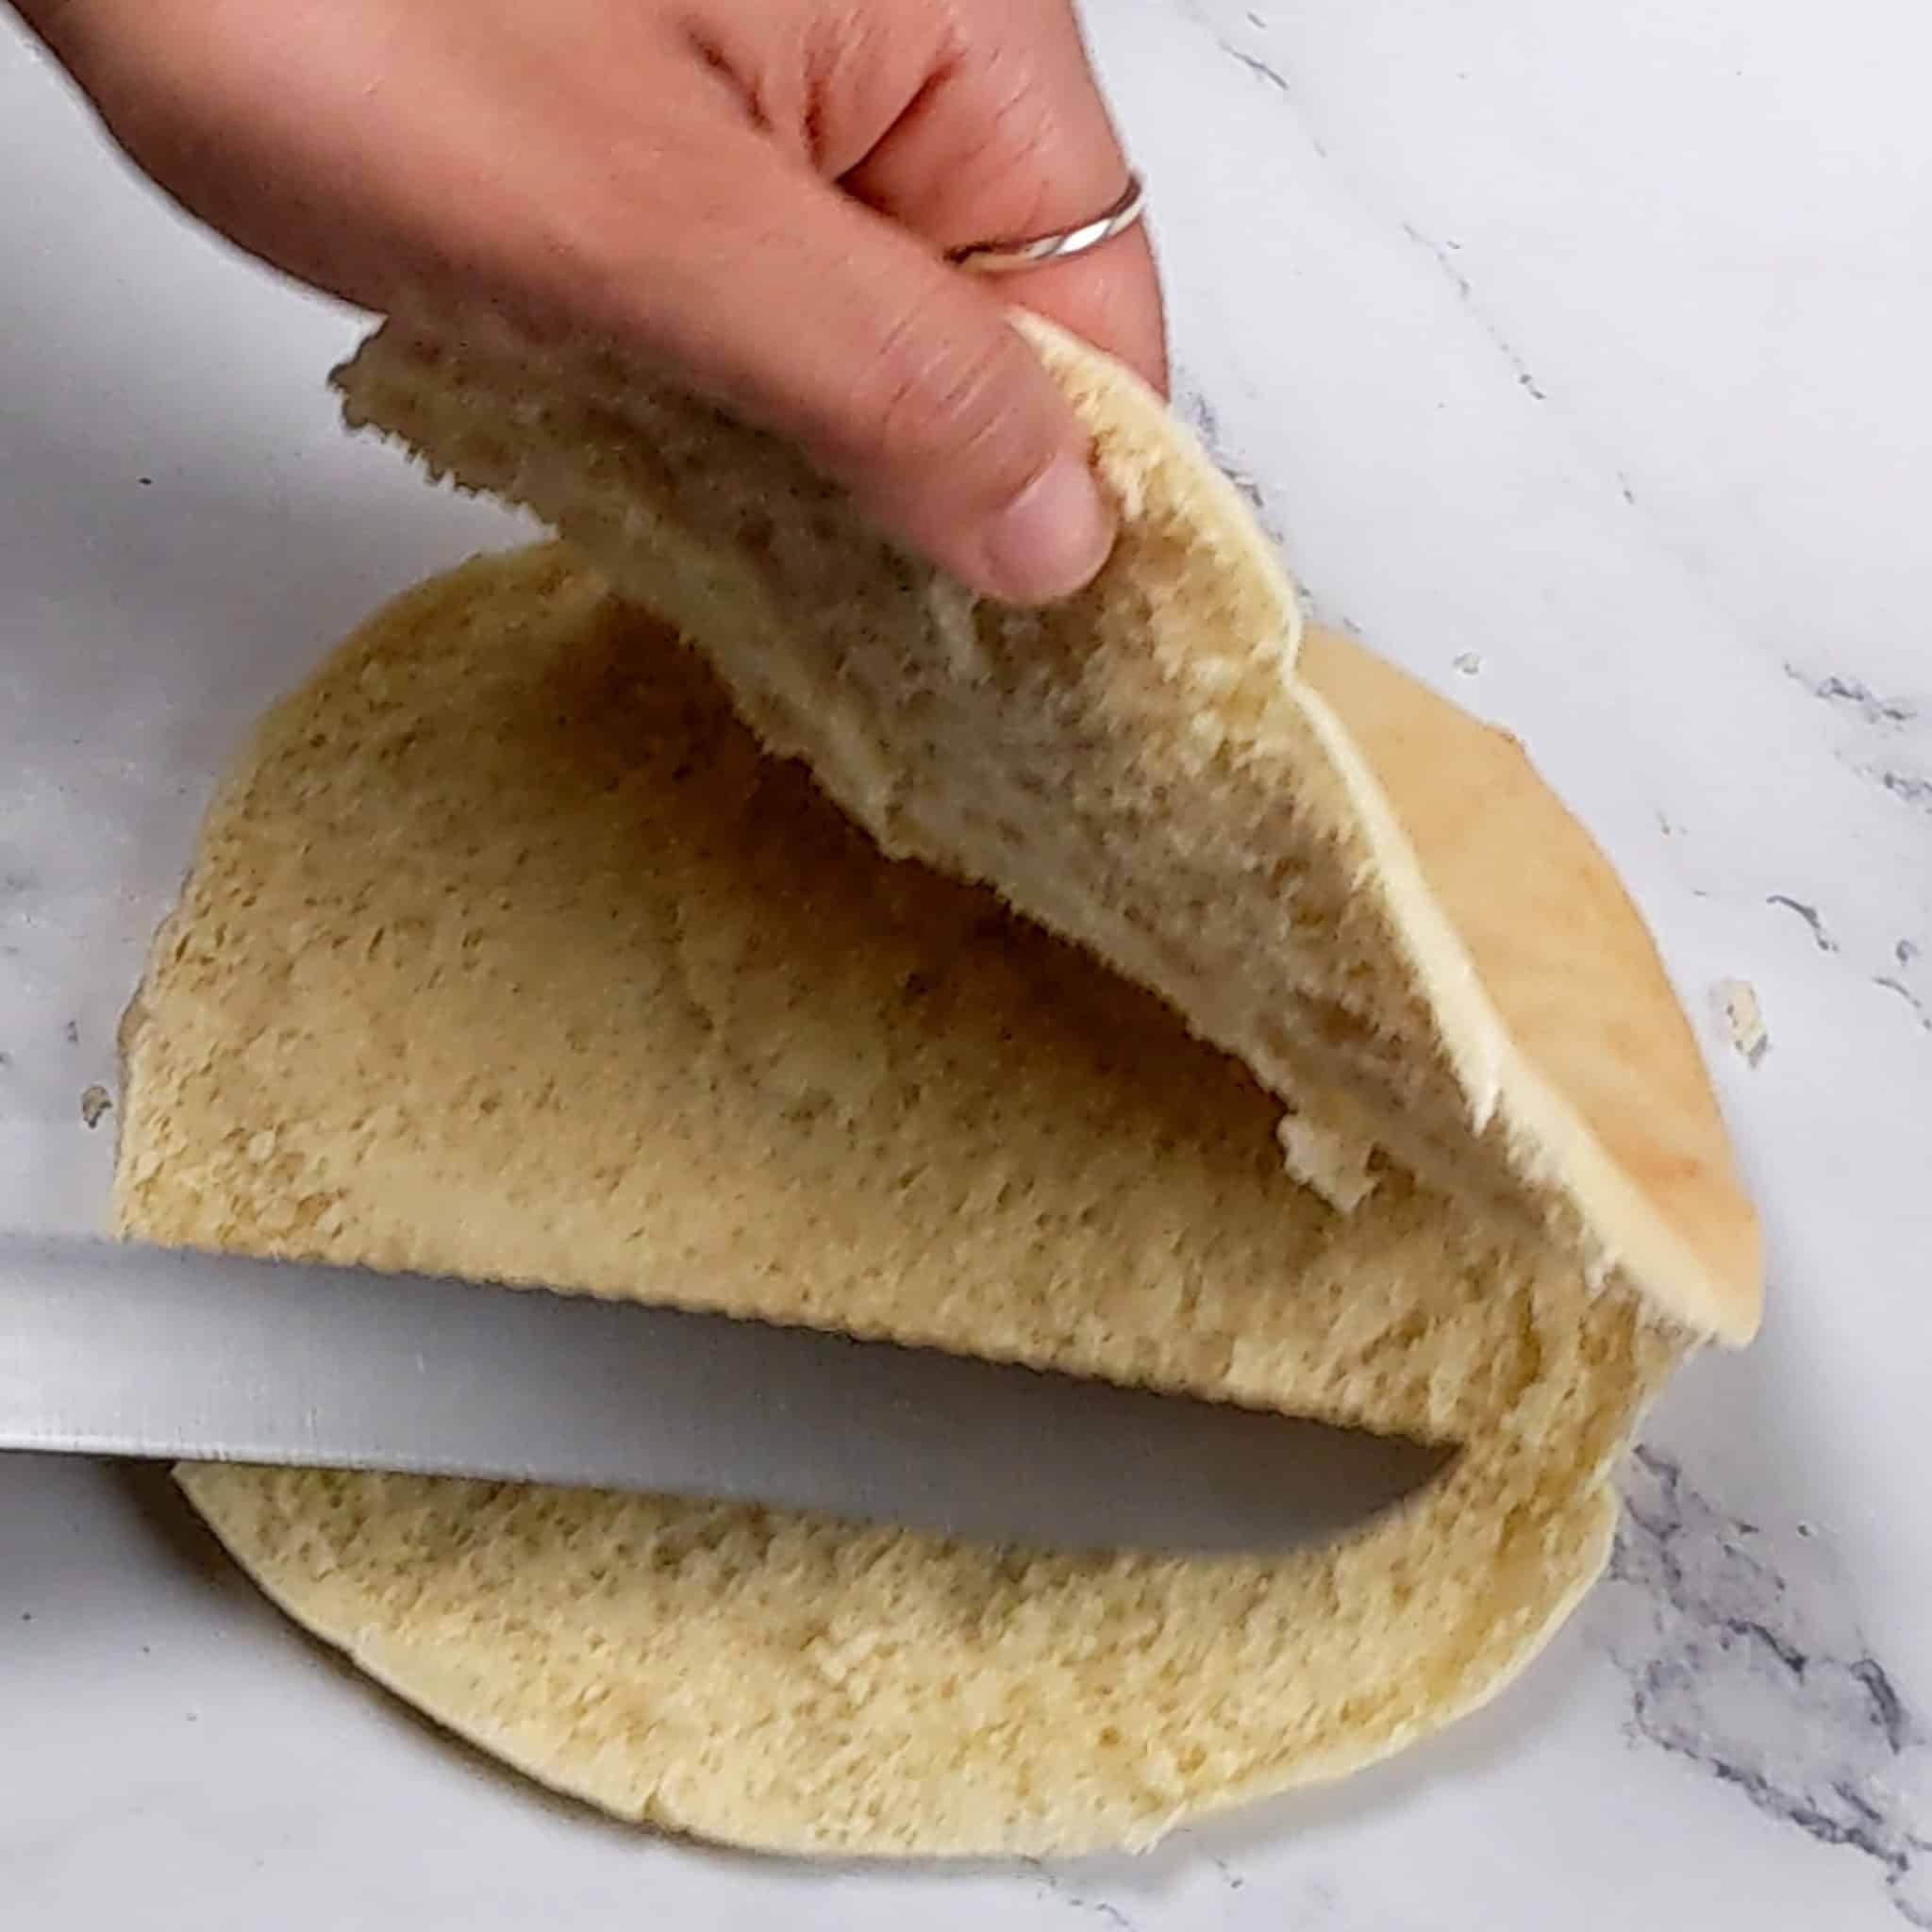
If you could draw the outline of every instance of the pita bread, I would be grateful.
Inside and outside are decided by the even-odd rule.
[[[1181,1819],[1382,1757],[1492,1695],[1542,1644],[1607,1557],[1615,1461],[1646,1401],[1703,1335],[1742,1336],[1756,1320],[1755,1233],[1691,1040],[1628,899],[1514,747],[1344,641],[1308,630],[1240,506],[1167,419],[1091,353],[1044,346],[1094,427],[1126,536],[1095,591],[1045,615],[995,612],[873,541],[784,451],[683,398],[625,389],[597,359],[527,364],[385,332],[345,376],[353,409],[570,529],[627,595],[660,607],[721,675],[561,547],[474,563],[381,612],[274,715],[211,809],[193,873],[129,1018],[118,1202],[122,1227],[145,1238],[680,1300],[1191,1390],[1463,1444],[1445,1479],[1346,1543],[1276,1563],[1004,1552],[774,1511],[344,1474],[187,1471],[188,1493],[270,1595],[423,1709],[543,1781],[625,1815],[762,1847],[850,1854],[1037,1851],[1144,1843]],[[800,753],[850,817],[758,744]]]

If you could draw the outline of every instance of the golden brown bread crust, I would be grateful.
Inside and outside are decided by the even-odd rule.
[[[1616,1231],[1609,1243],[1675,1317],[1730,1342],[1747,1341],[1757,1324],[1762,1264],[1757,1222],[1735,1171],[1724,1123],[1694,1038],[1640,915],[1600,848],[1557,800],[1513,737],[1477,721],[1347,637],[1312,627],[1302,640],[1297,677],[1328,707],[1362,754],[1520,1063],[1504,1084],[1504,1106],[1521,1121],[1521,1163],[1533,1169],[1545,1162]]]

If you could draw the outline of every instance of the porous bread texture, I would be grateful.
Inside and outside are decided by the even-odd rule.
[[[969,886],[884,856],[793,765],[764,758],[703,662],[559,545],[474,563],[402,596],[272,713],[208,812],[191,875],[128,1016],[116,1200],[121,1230],[154,1241],[520,1280],[729,1308],[1196,1391],[1464,1443],[1440,1482],[1341,1545],[1274,1561],[1027,1553],[741,1507],[380,1476],[200,1468],[182,1474],[194,1506],[277,1603],[423,1710],[543,1782],[617,1813],[750,1845],[823,1854],[1046,1852],[1146,1842],[1183,1818],[1382,1757],[1491,1695],[1536,1650],[1603,1564],[1613,1521],[1612,1461],[1690,1338],[1618,1280],[1599,1290],[1531,1224],[1388,1170],[1353,1213],[1339,1214],[1285,1174],[1272,1134],[1279,1106],[1240,1063],[1187,1032],[1171,1008]]]
[[[1520,749],[1341,637],[1300,634],[1293,591],[1239,497],[1161,403],[1125,369],[1038,321],[1025,329],[1093,434],[1097,470],[1121,508],[1121,541],[1091,590],[1046,612],[1002,609],[887,545],[789,448],[674,388],[643,384],[613,353],[385,325],[337,375],[349,420],[397,435],[435,471],[527,506],[586,549],[625,591],[664,611],[709,657],[768,748],[799,756],[884,849],[990,885],[1015,908],[1165,996],[1202,1036],[1240,1057],[1288,1108],[1280,1141],[1291,1164],[1340,1207],[1354,1208],[1391,1162],[1524,1219],[1600,1278],[1620,1271],[1686,1325],[1735,1341],[1754,1331],[1760,1295],[1757,1231],[1696,1045],[1641,921],[1600,852],[1538,780]]]

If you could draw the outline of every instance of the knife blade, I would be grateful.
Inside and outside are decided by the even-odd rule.
[[[1440,1473],[1453,1449],[1241,1407],[835,1333],[589,1296],[94,1241],[0,1239],[0,1449],[451,1475],[753,1502],[1008,1544],[1217,1555],[1277,1554],[1355,1530]]]

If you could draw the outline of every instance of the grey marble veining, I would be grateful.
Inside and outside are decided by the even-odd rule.
[[[1828,1539],[1806,1522],[1769,1525],[1731,1514],[1713,1505],[1671,1454],[1654,1444],[1638,1448],[1625,1481],[1625,1507],[1608,1576],[1589,1619],[1629,1681],[1629,1735],[1731,1788],[1762,1814],[1863,1861],[1900,1916],[1915,1927],[1932,1926],[1932,1729],[1862,1640],[1848,1578],[1831,1557]]]

